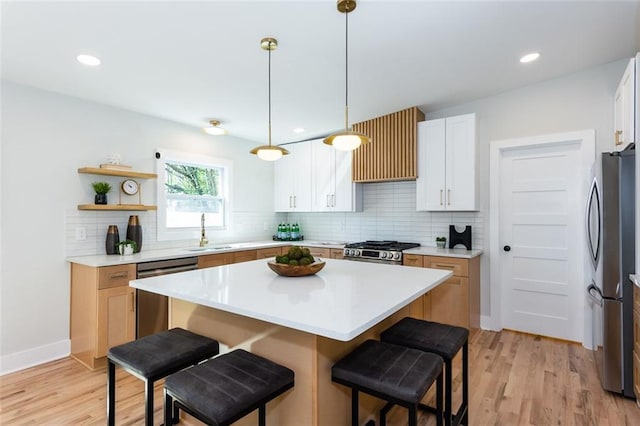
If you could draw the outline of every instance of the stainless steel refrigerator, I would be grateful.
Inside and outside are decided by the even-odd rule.
[[[602,154],[602,212],[601,221],[593,218],[593,212],[599,213],[599,209],[588,208],[587,232],[593,256],[595,250],[596,268],[600,247],[602,251],[602,285],[591,284],[587,290],[592,301],[593,311],[594,350],[596,362],[602,385],[604,389],[634,398],[633,381],[633,285],[629,278],[635,269],[635,149],[630,149],[626,151]],[[595,222],[602,230],[601,246],[599,241],[594,241],[594,234],[600,240],[599,232],[592,232]]]

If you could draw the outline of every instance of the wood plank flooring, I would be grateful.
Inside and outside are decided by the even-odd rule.
[[[499,332],[480,331],[472,338],[469,349],[470,363],[470,423],[474,425],[640,425],[640,410],[632,400],[603,391],[600,385],[591,353],[578,345],[541,337],[508,331]],[[0,377],[0,424],[49,425],[106,424],[106,370],[91,372],[74,360],[68,358]],[[144,388],[142,382],[119,370],[117,374],[117,425],[135,425],[143,423]],[[157,383],[155,392],[156,424],[162,423],[162,383]],[[388,425],[406,425],[406,411],[396,407],[390,414]],[[418,423],[423,426],[436,424],[432,415],[424,414]],[[460,373],[454,373],[454,388],[458,394],[461,384]],[[199,424],[193,419],[186,419],[180,424],[191,425]]]

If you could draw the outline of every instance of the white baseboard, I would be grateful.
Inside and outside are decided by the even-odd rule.
[[[482,330],[497,331],[501,331],[499,330],[493,329],[496,327],[493,327],[493,322],[491,316],[484,315],[480,315],[480,327]]]
[[[30,349],[6,355],[0,357],[0,376],[21,370],[41,364],[63,358],[70,355],[70,340],[67,339]]]

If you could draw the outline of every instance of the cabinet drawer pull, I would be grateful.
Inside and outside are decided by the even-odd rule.
[[[326,196],[326,207],[329,207],[330,205],[329,199],[330,195],[328,193]]]
[[[440,205],[443,205],[443,199],[442,201],[443,193],[443,189],[440,189]]]
[[[455,270],[457,266],[456,265],[448,264],[436,263],[432,263],[432,267],[438,269],[446,269]]]
[[[131,292],[131,312],[135,312],[135,293],[133,292]]]
[[[451,190],[449,189],[447,191],[448,193],[447,197],[448,201],[448,205],[451,205]]]
[[[128,277],[128,271],[123,271],[119,272],[113,273],[109,275],[109,279],[113,279],[124,278]]]

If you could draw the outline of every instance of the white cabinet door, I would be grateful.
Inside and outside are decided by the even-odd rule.
[[[476,161],[475,138],[475,114],[468,114],[459,116],[427,121],[418,123],[418,176],[416,184],[416,210],[437,211],[447,210],[454,211],[472,211],[477,210]]]
[[[285,146],[291,153],[274,162],[274,210],[278,212],[305,211],[311,211],[311,148],[309,143],[299,143]]]
[[[445,119],[418,122],[418,176],[416,184],[416,206],[417,210],[425,210],[430,211],[445,210],[445,146],[446,142],[445,125]]]
[[[614,98],[614,121],[615,143],[614,149],[619,151],[623,149],[630,143],[635,141],[635,71],[636,67],[635,58],[632,58],[629,62],[615,93]]]
[[[352,151],[340,151],[334,149],[335,161],[335,193],[333,199],[333,211],[350,212],[362,210],[362,184],[352,182]]]
[[[312,193],[312,211],[328,211],[332,210],[333,197],[335,193],[335,149],[328,145],[324,144],[321,140],[311,141],[312,151],[313,186]]]
[[[458,211],[465,210],[477,210],[476,198],[476,178],[475,127],[475,114],[467,114],[446,119],[446,151],[445,172],[446,192],[445,196],[446,202],[446,209]]]

